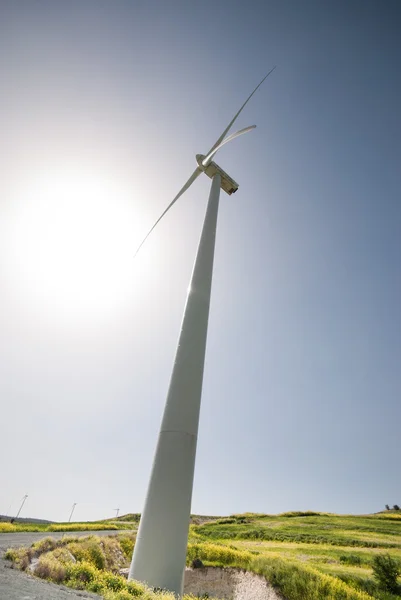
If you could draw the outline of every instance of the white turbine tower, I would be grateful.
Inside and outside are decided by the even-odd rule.
[[[212,181],[206,214],[189,288],[176,355],[154,459],[144,508],[141,518],[129,575],[130,579],[142,581],[152,587],[169,590],[178,596],[182,595],[196,450],[211,288],[220,187],[230,195],[238,190],[238,184],[211,160],[223,145],[256,127],[247,127],[225,137],[249,100],[274,69],[274,67],[262,80],[250,95],[224,131],[206,155],[197,155],[197,168],[147,234],[137,251],[163,217],[203,171]]]

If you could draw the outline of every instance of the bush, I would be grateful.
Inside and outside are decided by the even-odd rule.
[[[32,552],[33,550],[35,556],[40,556],[40,555],[53,550],[57,547],[58,544],[56,539],[50,537],[46,537],[32,545]]]
[[[100,578],[96,578],[87,584],[86,589],[91,592],[104,595],[105,589],[105,587],[102,579]]]
[[[89,561],[83,561],[78,563],[67,566],[67,573],[68,585],[77,589],[84,589],[98,579],[99,572]]]
[[[47,555],[52,555],[55,559],[59,561],[64,565],[71,563],[75,563],[76,562],[75,558],[70,551],[66,548],[62,547],[59,547],[54,550]]]
[[[128,580],[126,587],[131,596],[141,596],[145,593],[145,588],[143,584],[137,581],[133,580],[129,581]]]
[[[355,554],[341,554],[339,558],[340,562],[342,563],[354,565],[359,565],[363,562],[360,556]]]
[[[397,579],[401,572],[400,564],[397,560],[392,558],[389,554],[379,554],[374,557],[373,564],[373,574],[379,585],[383,590],[396,593],[398,589]]]
[[[106,572],[104,572],[102,576],[105,586],[109,589],[113,591],[119,591],[126,587],[126,580],[122,576]]]
[[[89,562],[90,560],[90,556],[88,550],[86,546],[83,542],[71,542],[66,546],[76,560],[80,562],[85,561]]]
[[[204,568],[204,564],[203,563],[199,558],[195,558],[191,563],[191,568],[194,569]]]
[[[28,567],[30,563],[30,555],[29,551],[25,548],[11,548],[13,549],[8,549],[4,555],[4,558],[13,562],[18,569],[25,571]]]
[[[87,551],[90,562],[97,568],[101,570],[105,568],[106,564],[105,555],[99,543],[94,540],[88,544]]]
[[[11,532],[15,532],[17,529],[18,528],[14,525],[10,523],[6,522],[2,523],[0,523],[0,532],[7,532],[5,533]]]
[[[120,544],[122,550],[127,560],[130,560],[132,556],[133,552],[134,544],[134,538],[132,537],[126,536],[117,537]]]
[[[35,575],[43,579],[51,580],[57,583],[61,583],[65,581],[67,573],[66,567],[58,560],[53,556],[47,554],[39,557],[38,561],[35,568]]]
[[[106,537],[102,538],[96,538],[98,543],[102,549],[105,557],[105,569],[117,572],[121,567],[125,567],[127,564],[127,558],[120,544],[120,540],[115,537]]]
[[[224,518],[216,521],[215,523],[220,525],[221,524],[233,524],[237,523],[237,520],[234,518]]]

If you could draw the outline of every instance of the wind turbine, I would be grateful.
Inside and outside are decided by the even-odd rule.
[[[253,129],[254,125],[240,130],[226,137],[232,126],[248,102],[272,71],[274,67],[255,88],[206,155],[196,155],[198,166],[178,193],[154,224],[138,248],[137,252],[163,217],[203,171],[212,181],[211,188],[203,227],[186,302],[176,354],[144,507],[141,518],[128,579],[140,580],[152,587],[169,590],[178,596],[182,595],[191,503],[203,375],[213,266],[220,187],[230,195],[238,190],[238,184],[211,159],[224,144]]]
[[[69,518],[68,522],[70,523],[76,506],[77,505],[76,501],[75,503],[73,503],[71,512]]]
[[[26,500],[28,498],[28,494],[25,494],[22,499],[22,502],[16,516],[14,520],[18,519],[19,516]]]

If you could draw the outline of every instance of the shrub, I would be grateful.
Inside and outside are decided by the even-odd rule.
[[[118,571],[121,567],[126,566],[127,562],[127,558],[121,547],[119,539],[115,537],[107,537],[103,538],[97,538],[97,542],[102,549],[105,557],[105,567],[103,568],[113,571]]]
[[[128,581],[127,584],[127,589],[131,596],[140,596],[144,594],[145,589],[144,585],[137,581],[132,580],[134,581]]]
[[[6,522],[2,523],[0,523],[0,532],[5,532],[5,533],[9,532],[13,532],[17,530],[17,527],[13,524]]]
[[[195,558],[191,563],[191,568],[194,569],[204,568],[204,564],[203,563],[199,558]]]
[[[75,543],[81,541],[86,538],[83,538],[70,535],[62,535],[64,536],[60,539],[58,541],[59,546],[65,546],[71,543]]]
[[[90,584],[91,584],[98,579],[99,572],[89,561],[83,561],[67,566],[67,573],[68,585],[77,589],[84,589]]]
[[[124,553],[126,558],[129,560],[131,559],[133,553],[134,543],[134,538],[132,537],[126,536],[122,536],[118,538],[121,548]]]
[[[43,579],[51,580],[57,583],[61,583],[65,581],[67,573],[66,567],[58,560],[53,556],[49,554],[41,555],[39,558],[35,568],[35,575]]]
[[[118,591],[122,590],[125,586],[126,581],[122,576],[113,574],[105,571],[102,575],[102,579],[104,583],[107,588],[113,591]]]
[[[96,578],[87,584],[86,589],[94,593],[100,594],[104,594],[105,590],[105,587],[102,579],[98,578]]]
[[[32,550],[35,556],[39,556],[44,553],[54,550],[57,546],[57,540],[54,540],[56,539],[49,537],[47,537],[32,544]]]
[[[86,546],[83,542],[72,542],[67,544],[67,546],[66,546],[71,553],[77,561],[81,561],[79,562],[85,561],[89,562],[90,560],[90,556],[88,550]]]
[[[93,540],[87,545],[87,552],[89,560],[95,567],[101,570],[105,568],[106,564],[106,560],[105,555],[100,544]]]
[[[215,522],[217,524],[234,524],[238,522],[236,519],[237,518],[223,518],[225,519],[220,519]]]
[[[392,558],[389,554],[379,554],[374,557],[373,564],[373,574],[379,585],[384,590],[390,592],[396,592],[398,588],[397,581],[398,576],[401,574],[400,564],[397,560]]]
[[[4,558],[13,562],[18,569],[25,571],[28,567],[30,563],[30,555],[29,551],[25,548],[11,548],[13,549],[8,549],[4,555]]]
[[[62,564],[65,565],[76,562],[76,560],[69,550],[63,547],[59,547],[47,554],[48,557],[48,555],[52,556]]]
[[[341,554],[339,558],[340,562],[342,563],[354,565],[359,565],[363,562],[360,556],[355,554]]]

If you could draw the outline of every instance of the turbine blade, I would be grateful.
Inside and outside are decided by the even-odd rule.
[[[206,156],[202,162],[202,166],[207,166],[212,157],[213,157],[222,146],[243,134],[244,134],[250,131],[255,128],[256,128],[256,125],[252,125],[238,131],[232,134],[226,138],[212,151]]]
[[[276,66],[274,66],[256,87],[247,99],[233,118],[229,124],[215,143],[211,148],[207,154],[208,155],[214,151],[220,144],[242,111],[251,98],[266,79],[271,73],[275,70]]]
[[[191,176],[178,193],[172,201],[156,221],[140,244],[135,253],[134,258],[135,258],[141,248],[149,236],[161,220],[170,209],[175,203],[184,193],[192,184],[203,171],[198,167]]]

